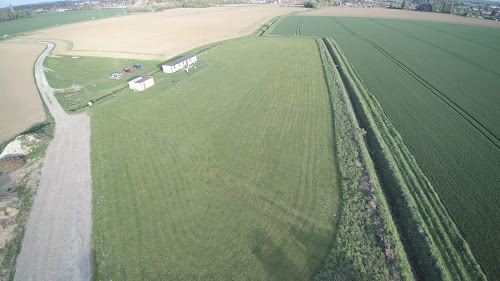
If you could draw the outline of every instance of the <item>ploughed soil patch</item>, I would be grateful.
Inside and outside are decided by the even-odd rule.
[[[23,167],[26,163],[26,158],[24,157],[17,157],[13,158],[5,158],[0,160],[0,173],[8,173],[13,172]]]

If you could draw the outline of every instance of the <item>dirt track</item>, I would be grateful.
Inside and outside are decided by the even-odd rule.
[[[483,26],[488,27],[500,28],[500,22],[489,20],[473,18],[469,18],[455,15],[436,13],[422,12],[407,10],[380,8],[361,8],[339,7],[330,7],[303,13],[300,15],[321,16],[340,16],[353,17],[376,18],[388,18],[399,19],[414,20],[431,21],[452,23]]]
[[[43,98],[56,122],[55,136],[47,149],[40,182],[23,242],[22,249],[17,261],[16,274],[14,280],[26,281],[31,280],[90,280],[92,276],[91,265],[90,238],[92,221],[91,216],[91,200],[92,194],[90,168],[90,118],[86,114],[76,115],[67,115],[54,97],[54,90],[49,86],[44,74],[42,65],[45,58],[54,47],[53,43],[46,43],[48,47],[37,60],[35,67],[35,75],[36,81]]]
[[[45,112],[33,79],[33,64],[36,59],[44,49],[45,45],[37,44],[0,43],[0,110],[0,142],[6,141],[37,123],[45,121]]]

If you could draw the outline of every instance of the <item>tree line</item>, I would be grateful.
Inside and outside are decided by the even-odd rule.
[[[2,9],[0,13],[0,22],[8,21],[13,20],[21,19],[26,18],[32,16],[32,12],[27,10],[14,11],[9,9],[10,8],[5,8],[7,9]]]

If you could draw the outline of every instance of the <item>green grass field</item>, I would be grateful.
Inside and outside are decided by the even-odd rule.
[[[500,97],[497,92],[500,87],[500,30],[496,29],[452,24],[381,19],[340,18],[322,17],[290,17],[284,19],[273,31],[274,35],[333,36],[367,88],[376,98],[402,137],[424,172],[430,180],[489,279],[498,279],[500,275],[498,264],[500,257],[500,217],[496,215],[500,210],[500,191],[499,187],[500,161],[499,139],[500,131]]]
[[[53,71],[46,71],[46,77],[52,87],[58,89],[65,89],[75,85],[81,86],[81,90],[74,90],[68,89],[67,91],[56,93],[56,97],[63,108],[67,111],[85,105],[90,101],[113,92],[115,90],[128,86],[127,81],[139,76],[150,74],[159,70],[160,61],[147,61],[127,59],[104,58],[92,57],[82,57],[74,58],[70,56],[55,56],[45,58],[44,66]],[[135,64],[142,64],[146,68],[141,70],[136,70],[132,73],[127,73],[122,70],[126,67],[131,67]],[[123,74],[122,80],[112,80],[107,76],[114,72],[119,72]]]
[[[0,34],[0,38],[7,34],[12,35],[26,33],[41,29],[79,22],[95,20],[117,16],[120,16],[126,14],[126,10],[112,8],[114,9],[100,9],[84,10],[42,14],[19,20],[3,22],[1,23]]]
[[[168,74],[155,75],[155,86],[141,93],[127,92],[94,107],[89,111],[92,122],[91,150],[94,200],[93,247],[96,280],[184,280],[189,279],[284,280],[308,280],[319,270],[332,246],[340,205],[331,111],[327,89],[317,45],[312,39],[255,38],[225,43],[198,56],[199,66],[189,77],[185,72],[181,83],[174,83]]]

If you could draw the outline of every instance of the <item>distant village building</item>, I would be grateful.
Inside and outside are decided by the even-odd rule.
[[[196,55],[192,54],[191,54],[179,58],[162,65],[163,72],[166,73],[173,73],[177,71],[182,69],[186,69],[192,64],[196,63],[197,59]]]
[[[154,85],[154,80],[152,76],[145,76],[141,77],[138,77],[128,82],[130,89],[133,89],[135,93],[135,91],[142,91]]]

